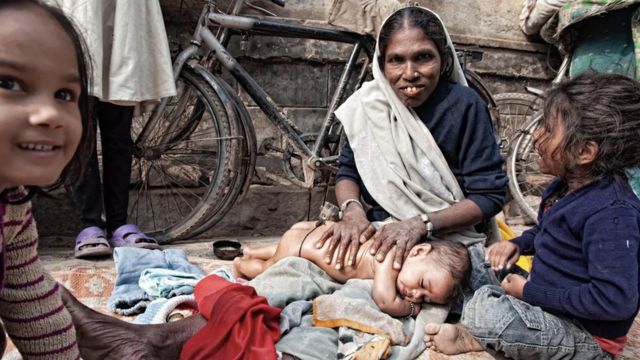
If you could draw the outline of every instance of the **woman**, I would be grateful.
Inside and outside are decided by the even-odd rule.
[[[424,8],[408,7],[397,11],[385,21],[378,39],[377,60],[373,65],[374,80],[366,84],[343,104],[335,113],[344,126],[348,139],[340,155],[341,166],[337,174],[336,196],[341,208],[342,219],[319,240],[319,247],[327,240],[331,243],[325,260],[330,261],[337,247],[336,267],[353,264],[360,243],[372,236],[376,240],[372,250],[380,261],[394,245],[399,248],[393,265],[399,269],[408,250],[419,241],[430,238],[444,238],[470,245],[484,243],[484,233],[491,231],[490,219],[501,210],[507,191],[507,179],[502,170],[502,159],[492,133],[490,117],[486,106],[475,92],[468,88],[445,28],[437,15]],[[473,257],[482,262],[482,246],[471,246]],[[361,197],[370,206],[367,212],[359,201]],[[481,275],[477,271],[471,285],[475,289],[474,281]]]
[[[366,84],[346,101],[335,113],[343,123],[349,142],[342,151],[336,193],[343,212],[342,220],[324,235],[322,242],[331,239],[333,245],[331,255],[339,243],[338,257],[341,265],[347,248],[354,255],[361,241],[374,235],[374,225],[391,218],[375,234],[377,256],[381,260],[392,246],[398,246],[400,255],[426,236],[457,241],[468,245],[477,269],[484,260],[483,246],[488,220],[501,209],[506,193],[507,179],[501,169],[502,161],[491,130],[491,123],[486,106],[474,92],[465,86],[464,77],[443,24],[436,15],[424,8],[410,7],[395,12],[382,26],[377,53],[378,61],[374,63],[374,80]],[[167,355],[170,347],[174,352],[192,334],[207,322],[202,316],[195,316],[170,324],[154,326],[138,326],[124,323],[93,312],[77,303],[68,293],[64,297],[76,324],[83,357],[90,359],[102,351],[114,354],[128,346],[139,350],[138,354],[151,353],[158,349],[151,344],[164,343]],[[371,207],[367,214],[358,202],[361,195]],[[121,339],[120,347],[105,343],[108,337]],[[482,283],[481,271],[476,271],[471,283]],[[167,334],[180,334],[180,338],[175,338],[168,342]],[[405,257],[401,255],[396,260],[398,268]]]

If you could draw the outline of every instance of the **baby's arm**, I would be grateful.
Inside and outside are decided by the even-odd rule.
[[[37,256],[37,233],[29,205],[7,206],[7,213],[3,220],[6,245],[6,268],[4,288],[0,292],[0,314],[7,332],[24,358],[69,359],[79,358],[75,332],[70,315],[62,303],[57,283],[47,275]]]
[[[394,317],[402,317],[412,314],[412,308],[410,302],[402,298],[397,289],[396,282],[399,272],[392,267],[396,248],[394,247],[391,252],[387,255],[382,263],[374,260],[374,279],[373,283],[372,296],[377,306],[384,312]],[[413,304],[413,313],[417,313],[420,308],[420,304]]]

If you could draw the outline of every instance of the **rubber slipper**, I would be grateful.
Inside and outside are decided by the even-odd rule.
[[[88,227],[84,229],[77,235],[75,244],[74,255],[77,258],[87,258],[108,256],[112,254],[112,250],[110,245],[106,238],[105,232],[101,228],[93,226],[95,227]]]
[[[135,247],[149,249],[160,249],[158,242],[154,239],[144,234],[136,225],[131,224],[127,224],[121,226],[113,232],[111,239],[109,241],[112,247]]]

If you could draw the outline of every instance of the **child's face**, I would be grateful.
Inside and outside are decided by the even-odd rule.
[[[433,260],[436,255],[432,252],[432,248],[428,243],[414,246],[404,263],[398,275],[396,286],[401,295],[406,299],[413,302],[424,302],[442,304],[448,303],[448,298],[453,290],[453,279],[449,271],[446,270]]]
[[[60,25],[43,10],[32,6],[6,7],[0,14],[0,190],[13,186],[24,185],[45,186],[56,181],[67,164],[72,158],[80,140],[82,129],[81,118],[78,103],[81,87],[75,48],[70,38]]]
[[[535,147],[539,155],[537,162],[541,173],[564,177],[566,170],[566,160],[562,153],[558,150],[566,133],[565,125],[557,117],[555,111],[551,111],[549,115],[552,119],[549,119],[549,130],[539,126],[533,133]]]

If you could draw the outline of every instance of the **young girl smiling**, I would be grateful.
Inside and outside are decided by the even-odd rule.
[[[72,321],[60,298],[59,285],[47,275],[37,256],[38,237],[29,200],[40,186],[77,179],[84,161],[81,155],[88,154],[91,146],[87,99],[87,69],[80,38],[70,22],[58,11],[34,0],[3,0],[0,4],[0,160],[0,244],[0,317],[9,335],[24,358],[61,359],[79,359],[79,353]],[[4,352],[5,338],[3,332],[0,343],[0,353]]]

